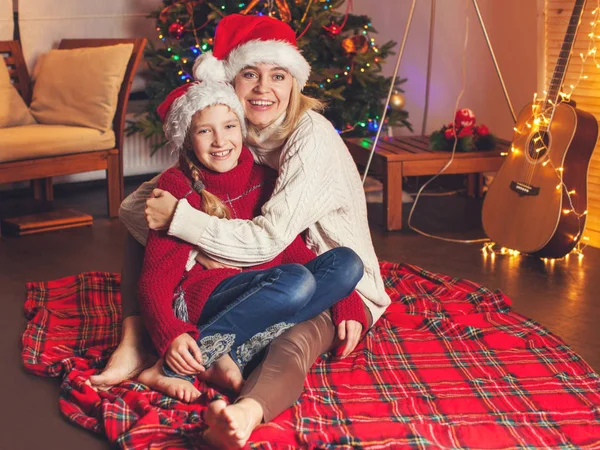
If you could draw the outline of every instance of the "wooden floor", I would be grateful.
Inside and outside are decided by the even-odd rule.
[[[23,310],[25,282],[53,279],[85,271],[119,271],[125,230],[118,220],[108,220],[102,187],[84,187],[61,192],[58,188],[56,204],[75,208],[94,216],[94,226],[18,238],[0,237],[0,354],[1,360],[0,382],[3,405],[0,414],[0,450],[41,449],[105,449],[109,447],[103,439],[68,423],[58,411],[58,380],[37,378],[24,372],[20,360],[20,337],[25,325]],[[400,232],[385,233],[377,218],[381,217],[379,204],[370,204],[373,240],[380,259],[415,264],[432,271],[469,279],[495,289],[501,289],[512,299],[515,310],[539,322],[561,337],[596,370],[600,370],[600,249],[587,249],[585,258],[581,262],[576,258],[548,263],[524,257],[485,257],[480,250],[481,245],[467,245],[438,241],[417,234],[407,228]],[[481,237],[480,201],[459,196],[446,197],[422,197],[415,213],[415,223],[428,231],[463,238]],[[1,200],[4,193],[0,192],[0,216],[7,214],[15,203],[25,202],[24,198]],[[140,180],[127,183],[127,192],[131,191]],[[405,208],[405,217],[411,208]]]

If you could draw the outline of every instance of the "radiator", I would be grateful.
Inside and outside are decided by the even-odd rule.
[[[136,134],[125,138],[124,143],[123,161],[124,167],[124,175],[127,176],[157,173],[173,165],[176,161],[176,157],[167,150],[163,148],[159,149],[151,156],[152,150],[154,144],[162,140],[158,137],[153,137],[147,140],[139,134]]]

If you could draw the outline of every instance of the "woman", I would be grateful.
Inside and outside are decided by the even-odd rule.
[[[301,393],[306,373],[319,355],[333,347],[336,336],[346,344],[342,356],[349,354],[355,347],[363,330],[362,322],[369,327],[379,319],[389,304],[370,237],[364,193],[356,167],[343,141],[330,123],[315,111],[319,103],[301,94],[311,69],[298,50],[293,30],[284,23],[268,17],[230,15],[221,20],[216,31],[213,55],[203,55],[207,63],[197,77],[206,78],[206,73],[224,76],[232,82],[243,106],[249,129],[248,143],[257,161],[277,169],[279,173],[274,193],[262,210],[262,215],[250,221],[216,219],[194,210],[183,200],[178,201],[163,191],[153,189],[156,183],[148,182],[123,202],[120,216],[138,242],[144,243],[147,233],[144,213],[152,229],[169,228],[169,233],[200,247],[199,261],[206,267],[245,266],[268,261],[286,247],[297,234],[306,230],[307,245],[319,255],[337,246],[346,246],[355,251],[364,263],[365,274],[356,288],[364,302],[364,310],[348,312],[346,321],[325,312],[313,319],[295,326],[271,343],[263,360],[247,380],[236,403],[228,406],[219,400],[212,403],[206,417],[209,428],[204,436],[211,442],[230,447],[242,447],[260,421],[270,421],[293,403]],[[123,339],[104,372],[91,382],[97,385],[115,384],[138,371],[144,363],[141,341],[143,326],[139,317],[126,317],[123,326]],[[123,278],[125,292],[140,263],[140,248],[130,241],[126,254]],[[124,293],[124,316],[135,309],[134,297]],[[144,203],[151,193],[145,210]]]

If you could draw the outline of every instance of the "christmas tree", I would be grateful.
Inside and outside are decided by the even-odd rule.
[[[146,50],[145,57],[149,67],[146,91],[149,99],[146,112],[128,125],[128,133],[139,132],[148,137],[162,133],[162,125],[155,109],[171,90],[182,84],[193,81],[192,69],[196,56],[211,50],[216,26],[221,18],[231,13],[269,15],[288,23],[295,30],[302,53],[312,67],[311,77],[303,92],[308,95],[325,101],[327,108],[324,114],[342,134],[350,136],[364,136],[376,133],[382,108],[392,79],[381,75],[382,64],[391,53],[396,42],[390,41],[378,46],[373,35],[376,31],[367,16],[358,16],[351,13],[351,0],[345,6],[342,0],[163,0],[163,7],[149,15],[156,19],[156,30],[163,46],[150,45]],[[390,126],[410,126],[407,112],[402,109],[404,102],[399,85],[406,79],[398,79],[386,121]]]

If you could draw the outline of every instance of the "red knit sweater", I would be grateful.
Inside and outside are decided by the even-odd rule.
[[[195,248],[190,244],[168,235],[165,231],[150,230],[139,285],[140,305],[147,329],[159,354],[163,356],[171,343],[179,334],[188,333],[195,339],[199,338],[196,323],[209,296],[223,280],[238,273],[236,269],[207,269],[197,263],[187,272],[186,265],[190,252]],[[254,164],[250,151],[243,147],[237,166],[227,173],[217,173],[207,170],[201,171],[206,190],[220,198],[229,207],[233,219],[251,219],[260,214],[260,209],[272,193],[277,174],[270,169]],[[192,188],[190,179],[178,168],[172,168],[162,174],[157,187],[168,191],[178,199],[186,198],[191,206],[201,209],[201,196]],[[283,252],[271,261],[244,270],[260,270],[283,264],[294,263],[305,264],[314,258],[315,254],[307,248],[299,235]],[[332,308],[335,325],[344,320],[356,320],[361,322],[366,330],[366,322],[361,297],[355,292],[338,303]],[[172,310],[173,298],[181,282],[188,311],[189,323],[178,319]]]

